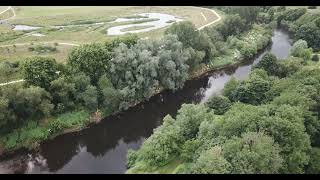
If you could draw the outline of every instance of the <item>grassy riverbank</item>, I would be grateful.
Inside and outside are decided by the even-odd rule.
[[[91,124],[99,122],[104,117],[105,117],[111,114],[102,114],[98,111],[95,113],[90,114],[89,112],[82,110],[75,110],[77,111],[70,112],[45,119],[42,123],[36,123],[35,121],[31,121],[20,128],[0,138],[0,152],[7,154],[6,153],[12,152],[20,148],[34,149],[37,148],[42,141],[53,138],[59,135],[80,130],[87,127]],[[210,71],[227,67],[243,62],[247,59],[246,57],[237,53],[240,46],[229,44],[226,53],[221,57],[215,57],[209,61],[209,65],[202,65],[193,73],[189,75],[189,79],[197,78]],[[253,46],[256,51],[252,51],[252,55],[258,54],[258,50],[264,49],[268,44],[271,38],[271,30],[260,26],[254,26],[253,29],[239,36],[238,43],[244,46]],[[161,90],[154,93],[155,94],[159,94]],[[161,172],[166,170],[160,170]]]

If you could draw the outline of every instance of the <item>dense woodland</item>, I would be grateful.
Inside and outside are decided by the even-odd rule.
[[[199,104],[183,104],[176,117],[166,116],[163,125],[155,129],[153,135],[146,140],[138,151],[131,150],[128,154],[128,173],[150,173],[157,172],[161,169],[171,173],[197,173],[221,174],[230,173],[235,174],[260,173],[320,173],[320,151],[319,147],[320,143],[320,67],[318,55],[311,55],[318,50],[317,44],[306,36],[302,34],[301,27],[297,27],[297,31],[290,30],[296,39],[290,51],[290,57],[280,61],[274,55],[269,53],[263,56],[262,60],[254,67],[248,79],[241,81],[232,78],[225,86],[222,94],[212,96],[207,102]],[[268,8],[264,21],[269,19],[270,11],[279,11],[273,21],[282,27],[285,23],[284,19],[291,22],[306,13],[306,9],[288,10],[280,8],[278,9]],[[227,8],[223,11],[243,14],[243,8]],[[257,17],[258,22],[262,19]]]
[[[183,88],[185,82],[199,71],[232,64],[250,59],[270,43],[272,31],[276,26],[285,27],[292,33],[296,41],[291,51],[292,57],[279,62],[273,54],[267,54],[251,73],[249,79],[241,82],[233,79],[227,84],[222,95],[212,97],[206,104],[184,104],[176,117],[166,116],[163,125],[156,129],[151,137],[146,140],[139,151],[129,153],[128,162],[131,172],[152,172],[154,168],[164,166],[174,160],[180,160],[180,165],[175,171],[179,173],[319,173],[319,138],[320,77],[318,57],[312,53],[319,50],[318,43],[320,36],[318,19],[312,16],[303,18],[311,23],[306,24],[299,18],[306,13],[306,9],[291,10],[284,7],[230,7],[221,9],[227,14],[223,22],[216,26],[208,27],[199,32],[191,22],[176,23],[166,30],[164,37],[158,40],[148,39],[140,39],[134,35],[125,36],[111,41],[79,46],[70,53],[66,64],[58,64],[55,59],[44,57],[28,58],[19,64],[7,62],[0,63],[1,76],[5,76],[19,68],[23,71],[24,85],[0,86],[0,149],[12,150],[22,147],[32,148],[40,142],[68,128],[83,127],[87,125],[92,117],[102,118],[116,112],[125,110],[137,103],[148,99],[157,92],[163,89],[177,90]]]
[[[205,104],[184,104],[178,112],[178,115],[174,118],[169,115],[165,117],[163,125],[155,129],[153,135],[145,141],[141,149],[137,151],[130,151],[128,156],[130,168],[129,172],[151,172],[156,171],[157,167],[161,167],[173,161],[182,162],[173,172],[177,173],[300,173],[319,173],[320,143],[319,135],[320,131],[320,64],[309,59],[293,56],[307,49],[292,48],[291,57],[280,62],[273,54],[266,54],[255,67],[247,80],[239,81],[232,79],[226,84],[222,96],[212,96]],[[299,40],[293,46],[299,46]]]

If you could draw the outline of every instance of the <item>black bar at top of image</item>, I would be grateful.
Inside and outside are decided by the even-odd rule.
[[[268,5],[273,6],[284,5],[288,6],[292,5],[293,6],[299,5],[303,6],[308,5],[320,5],[320,0],[0,0],[0,5],[12,5],[16,6],[29,5],[43,6],[58,5],[62,6],[71,5],[89,5],[93,6],[98,5],[130,5],[134,6],[139,5],[155,5],[153,6],[162,5],[193,5],[191,6],[197,5],[204,6],[208,5],[215,6],[229,6],[227,5],[234,6],[240,5],[263,6]]]

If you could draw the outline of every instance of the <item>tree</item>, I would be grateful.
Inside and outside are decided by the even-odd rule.
[[[269,74],[267,75],[277,75],[278,71],[278,67],[277,60],[276,56],[270,53],[265,54],[262,58],[261,61],[260,60],[256,66],[256,68],[260,68],[264,70]]]
[[[318,51],[320,48],[320,46],[318,42],[320,41],[320,31],[319,26],[318,28],[314,22],[310,22],[305,24],[304,24],[298,28],[298,29],[295,34],[296,39],[300,39],[305,40],[308,44],[309,46],[313,48],[313,50]]]
[[[202,103],[202,105],[187,104],[183,104],[179,110],[178,109],[178,113],[176,117],[176,125],[180,127],[181,129],[180,134],[180,139],[182,140],[186,140],[190,139],[195,138],[199,130],[199,125],[200,127],[201,122],[210,119],[212,119],[214,115],[213,111],[210,111],[209,108],[205,107]]]
[[[58,67],[56,62],[55,59],[47,57],[35,57],[31,58],[27,58],[26,62],[23,65],[23,73],[24,79],[27,84],[28,85],[39,86],[47,90],[48,90],[49,86],[50,86],[50,82],[58,78],[58,74],[56,72],[58,71]]]
[[[61,77],[51,82],[51,85],[49,89],[51,94],[53,98],[53,101],[52,101],[55,105],[55,110],[57,113],[61,113],[74,108],[75,106],[75,92],[76,92],[75,88],[75,84],[73,83],[68,82],[65,77]]]
[[[280,155],[281,150],[278,144],[274,142],[273,138],[266,135],[260,132],[249,132],[243,134],[241,138],[237,137],[227,140],[223,146],[223,152],[224,156],[228,162],[232,165],[232,173],[241,174],[270,174],[279,173],[282,166],[283,160]]]
[[[163,46],[158,52],[157,56],[159,57],[158,76],[160,80],[160,84],[162,87],[174,90],[182,88],[184,84],[188,77],[188,71],[189,67],[186,63],[190,57],[190,54],[183,50],[182,43],[178,41],[177,36],[173,35],[166,35],[160,42]]]
[[[278,69],[277,76],[279,76],[281,78],[290,76],[297,72],[298,70],[302,68],[302,65],[303,59],[294,57],[290,57],[283,61],[280,61],[276,64],[278,64]]]
[[[89,85],[85,91],[81,94],[83,102],[84,102],[84,105],[88,110],[93,111],[97,110],[98,106],[98,96],[96,87],[94,86]]]
[[[181,149],[180,157],[185,161],[189,162],[193,160],[194,159],[196,150],[198,149],[201,144],[201,142],[197,139],[189,139],[191,140],[187,140],[183,145]]]
[[[13,71],[13,69],[9,62],[0,62],[0,76],[7,78],[5,79],[7,80],[9,76],[10,76]]]
[[[119,106],[120,103],[122,98],[120,92],[114,88],[111,82],[107,77],[108,76],[104,75],[100,77],[98,84],[100,94],[99,99],[101,106],[105,112],[106,113],[115,112],[113,111],[118,110]]]
[[[284,165],[280,168],[280,173],[302,173],[304,167],[308,162],[308,152],[310,149],[310,140],[309,136],[305,131],[303,112],[300,108],[288,105],[275,106],[271,105],[259,106],[246,105],[239,103],[235,103],[229,111],[225,113],[223,119],[219,121],[212,121],[213,125],[215,127],[215,134],[219,134],[228,138],[235,136],[239,136],[245,132],[250,132],[263,131],[274,139],[275,142],[279,144],[281,151],[280,155],[284,161]]]
[[[84,93],[87,89],[87,88],[91,83],[90,77],[86,75],[83,73],[78,73],[76,74],[75,74],[70,77],[68,77],[69,81],[74,84],[75,93],[76,103],[82,103],[82,93]]]
[[[72,73],[75,73],[82,72],[88,76],[89,76],[94,86],[97,82],[98,82],[99,78],[105,73],[107,72],[110,59],[111,59],[111,54],[103,45],[99,44],[91,44],[89,45],[83,45],[79,47],[72,50],[68,57],[67,61],[67,65]]]
[[[255,6],[245,6],[237,7],[238,6],[234,7],[234,12],[239,14],[241,18],[245,19],[246,23],[246,24],[250,25],[254,23],[256,20],[259,13],[259,7]]]
[[[134,45],[138,42],[139,38],[136,34],[128,34],[130,35],[126,35],[119,37],[118,37],[110,41],[106,41],[105,46],[107,50],[111,52],[115,48],[116,48],[122,43],[128,46],[129,48]]]
[[[220,115],[224,114],[227,110],[228,111],[231,105],[231,102],[227,97],[223,96],[211,96],[206,103],[206,106],[212,109],[214,109],[214,113]]]
[[[128,48],[125,44],[121,43],[119,47],[115,49],[115,56],[111,59],[109,72],[112,83],[116,88],[121,90],[123,94],[124,101],[128,104],[137,100],[147,99],[151,97],[158,85],[158,70],[159,58],[153,55],[153,53],[145,47],[144,41],[137,41],[139,42],[130,48]]]
[[[256,105],[260,104],[265,100],[267,99],[267,93],[271,87],[271,81],[267,78],[265,77],[268,77],[265,71],[261,71],[265,73],[264,75],[260,75],[254,72],[261,72],[258,70],[254,70],[251,74],[248,80],[246,80],[240,83],[233,92],[231,98],[232,101],[238,101],[242,102]]]
[[[164,119],[163,125],[155,129],[152,136],[151,136],[144,142],[142,146],[137,152],[135,159],[135,163],[142,162],[149,166],[160,167],[168,163],[173,155],[177,155],[179,152],[181,141],[179,131],[180,133],[180,128],[174,124],[174,119],[168,114]]]
[[[226,40],[228,37],[229,36],[233,35],[237,35],[244,31],[246,28],[245,21],[237,14],[235,15],[231,15],[226,18],[223,24],[217,27],[219,32],[220,32],[224,39]]]
[[[320,156],[320,148],[315,147],[311,149],[310,157],[310,161],[307,167],[306,173],[311,174],[319,174],[320,172],[320,160],[319,162]]]
[[[9,106],[10,101],[9,100],[7,97],[3,96],[0,96],[0,133],[5,131],[12,130],[7,126],[14,124],[16,120],[15,114],[14,116],[12,109]],[[1,95],[1,92],[0,94]]]
[[[42,88],[32,86],[28,88],[23,88],[19,89],[14,100],[13,101],[13,108],[16,115],[21,119],[25,119],[32,118],[39,119],[43,117],[47,117],[51,114],[54,107],[54,106],[51,102],[51,97],[49,93]]]
[[[197,49],[196,44],[197,46],[196,42],[198,42],[199,34],[194,24],[191,23],[193,22],[188,21],[184,21],[182,22],[176,23],[169,27],[165,32],[165,34],[174,34],[177,36],[177,40],[181,42],[185,48],[190,47]]]
[[[192,174],[226,174],[231,172],[231,166],[229,162],[223,157],[223,153],[221,147],[217,146],[213,147],[213,148],[203,152],[197,160],[192,166],[192,168],[190,168]]]
[[[227,97],[231,100],[232,100],[234,91],[237,87],[239,84],[239,83],[235,77],[231,77],[231,78],[225,85],[223,91],[223,95]]]
[[[304,59],[306,61],[311,59],[312,53],[312,49],[307,47],[309,46],[308,45],[306,41],[304,40],[299,39],[299,40],[295,42],[290,50],[290,55],[294,56],[295,57],[300,57]]]

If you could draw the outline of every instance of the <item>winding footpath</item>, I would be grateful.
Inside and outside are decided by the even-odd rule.
[[[0,20],[1,21],[6,21],[10,19],[15,18],[16,14],[13,8],[11,7],[13,6],[9,6],[7,9],[1,12],[0,11],[0,15],[8,11],[8,10],[12,10],[13,14],[14,15],[6,19],[2,20]]]
[[[211,25],[220,21],[221,20],[221,16],[213,10],[211,9],[199,7],[196,7],[196,8],[204,10],[208,10],[212,12],[216,17],[217,15],[217,19],[202,26],[197,29],[197,30],[201,30]],[[30,43],[18,43],[20,44],[3,45],[0,46],[0,48],[3,47],[12,47],[13,45],[18,46],[23,46],[30,45]],[[3,86],[16,83],[22,82],[25,80],[21,79],[19,80],[12,81],[5,83],[1,83],[0,86]],[[56,42],[60,45],[77,46],[81,46],[78,44],[70,43],[60,42]],[[16,15],[13,8],[10,5],[8,8],[0,13],[1,14],[5,12],[10,9],[12,9],[14,16],[7,19],[5,20],[7,20],[16,16]],[[50,44],[55,42],[38,42],[41,44]],[[204,15],[202,11],[201,14],[205,21],[207,21],[207,19],[205,15]]]

